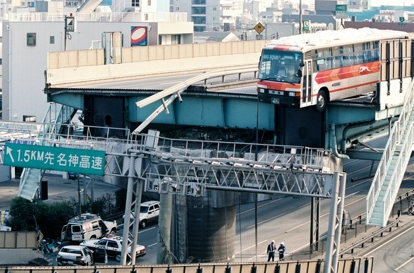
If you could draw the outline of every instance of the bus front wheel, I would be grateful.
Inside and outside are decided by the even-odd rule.
[[[326,94],[324,90],[320,90],[318,94],[317,99],[316,107],[317,111],[321,112],[325,110],[327,102],[327,99]]]

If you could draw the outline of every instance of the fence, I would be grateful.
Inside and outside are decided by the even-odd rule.
[[[239,264],[235,263],[211,264],[188,264],[166,265],[143,265],[121,266],[105,266],[73,267],[0,267],[0,272],[9,273],[94,273],[98,272],[107,273],[193,273],[281,273],[320,273],[323,271],[324,263],[322,260],[314,260],[312,261],[293,261],[269,263],[243,263]],[[373,257],[368,258],[339,259],[338,268],[337,272],[364,273],[373,272]]]

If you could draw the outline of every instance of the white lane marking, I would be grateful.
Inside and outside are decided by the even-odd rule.
[[[352,193],[344,197],[347,198],[351,196],[356,195],[356,194],[360,192],[359,191]]]
[[[151,247],[157,245],[157,243],[153,243],[155,244],[148,245],[147,247]]]
[[[414,226],[411,227],[405,231],[396,236],[388,241],[382,244],[376,248],[365,254],[367,256],[371,254],[373,252],[377,250],[390,242],[391,242],[407,232],[414,228]]]
[[[247,250],[253,247],[255,247],[255,245],[251,245],[250,247],[243,249],[241,251],[234,253],[237,254],[241,253],[245,250]],[[259,242],[258,246],[259,245],[267,241],[268,240],[264,240],[260,242]]]
[[[395,269],[395,271],[397,271],[407,264],[414,259],[414,257],[411,258],[400,266]]]
[[[138,233],[143,233],[151,230],[156,228],[157,227],[153,227],[151,228],[147,228],[144,230],[139,231]]]

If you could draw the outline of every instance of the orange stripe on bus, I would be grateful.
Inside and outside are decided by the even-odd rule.
[[[349,79],[354,77],[361,76],[369,74],[379,73],[380,69],[380,62],[370,62],[372,63],[361,64],[348,67],[332,69],[319,72],[316,74],[315,81],[319,84],[321,84],[341,79]]]
[[[362,84],[355,85],[344,88],[337,89],[333,90],[329,90],[329,94],[330,93],[338,92],[346,90],[353,88],[359,87],[367,85],[374,84],[379,82],[379,79],[378,81],[374,81]],[[312,97],[317,96],[317,94],[313,94]]]

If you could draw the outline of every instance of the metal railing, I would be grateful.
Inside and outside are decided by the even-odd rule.
[[[153,153],[165,158],[167,157],[179,160],[197,160],[201,161],[212,160],[219,162],[246,163],[247,160],[264,166],[276,164],[284,164],[288,166],[300,167],[304,166],[318,168],[322,169],[324,165],[323,158],[324,150],[320,148],[312,148],[300,146],[279,145],[257,144],[234,142],[226,142],[198,140],[173,139],[160,137],[158,141],[158,147]]]
[[[401,149],[411,149],[407,146],[412,145],[414,136],[412,132],[412,127],[410,126],[407,136],[403,139],[405,130],[410,119],[411,114],[413,110],[414,100],[414,93],[412,92],[414,85],[414,81],[411,82],[408,88],[407,95],[403,108],[398,121],[395,122],[392,129],[387,143],[383,153],[382,158],[378,165],[377,171],[375,175],[369,191],[367,195],[366,203],[367,217],[369,223],[382,187],[386,179],[386,176],[395,152],[399,145]],[[394,186],[390,185],[387,188],[386,196],[387,200],[387,205],[384,201],[384,208],[388,208],[388,209],[384,211],[383,220],[386,216],[385,212],[389,213],[389,209],[386,205],[389,206],[391,200],[397,189],[395,187],[396,180],[395,174],[394,174],[390,181],[390,184],[394,184]],[[408,159],[403,161],[399,159],[398,160],[396,168],[400,169],[400,176],[405,170],[404,164],[408,163]],[[404,154],[406,150],[401,150]]]
[[[219,162],[223,161],[237,163],[255,162],[264,166],[268,165],[283,164],[289,167],[307,167],[317,168],[321,170],[324,166],[323,155],[324,157],[324,150],[320,148],[313,148],[301,146],[281,145],[260,144],[237,142],[228,142],[186,139],[174,139],[161,137],[157,137],[158,145],[154,151],[148,151],[144,144],[147,137],[155,137],[144,134],[131,134],[129,129],[122,128],[91,126],[85,126],[79,129],[76,124],[59,124],[59,126],[51,126],[55,123],[28,123],[2,122],[0,125],[0,138],[2,135],[4,140],[9,140],[14,137],[27,136],[38,142],[41,135],[41,140],[45,141],[44,145],[53,145],[60,144],[63,146],[85,146],[97,143],[108,143],[121,142],[128,145],[133,149],[157,156],[185,160],[215,161]],[[78,129],[79,133],[75,133]]]
[[[252,272],[272,273],[276,272],[285,273],[295,272],[308,273],[322,273],[325,264],[323,260],[306,260],[304,261],[263,262],[243,263],[228,262],[218,263],[197,263],[184,264],[140,265],[114,266],[102,265],[82,267],[82,271],[91,272],[104,271],[110,273],[150,272],[156,272],[160,273],[165,272],[183,273],[188,272],[211,272],[220,273],[243,272]],[[356,258],[342,259],[338,260],[338,268],[337,272],[344,272],[348,268],[347,272],[360,273],[373,272],[373,263],[374,261],[372,257],[365,258],[355,257]],[[57,268],[53,266],[41,266],[35,267],[26,266],[22,267],[0,267],[0,272],[27,273],[53,273],[57,271]],[[75,273],[81,270],[79,267],[73,266],[71,267],[64,267],[64,272],[69,273]],[[353,271],[349,271],[351,267]]]

